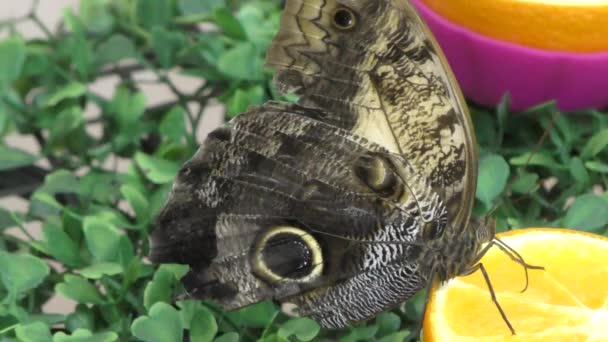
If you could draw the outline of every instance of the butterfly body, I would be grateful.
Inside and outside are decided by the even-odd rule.
[[[476,150],[471,124],[458,89],[441,54],[414,10],[405,0],[287,0],[279,32],[268,52],[267,63],[278,71],[274,81],[281,91],[299,94],[298,104],[273,102],[251,109],[210,134],[194,157],[182,167],[168,201],[159,216],[153,236],[151,259],[156,262],[179,262],[192,267],[184,282],[191,296],[215,300],[228,310],[268,299],[297,305],[299,314],[311,316],[327,327],[336,328],[369,318],[404,301],[435,278],[444,280],[469,271],[483,245],[492,235],[484,226],[469,221],[476,181]]]

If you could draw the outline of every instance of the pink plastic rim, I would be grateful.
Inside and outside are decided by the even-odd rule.
[[[542,103],[555,100],[559,109],[569,111],[608,107],[608,52],[596,53],[576,53],[542,50],[523,46],[490,38],[453,23],[436,13],[420,0],[410,0],[424,19],[440,45],[452,69],[465,96],[477,103],[487,106],[496,106],[507,92],[511,96],[511,110],[521,111]]]

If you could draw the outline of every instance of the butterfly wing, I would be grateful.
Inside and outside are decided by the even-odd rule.
[[[419,257],[424,241],[441,238],[448,225],[464,229],[471,209],[476,177],[474,144],[468,115],[449,69],[418,16],[406,0],[287,0],[279,32],[268,52],[267,63],[277,70],[275,82],[281,91],[299,94],[298,105],[270,103],[237,117],[228,126],[213,132],[190,162],[183,167],[153,233],[151,259],[156,262],[179,262],[192,266],[184,282],[195,297],[214,299],[229,310],[269,298],[298,305],[302,314],[311,315],[329,328],[368,318],[403,301],[428,282],[428,270],[422,271]],[[345,29],[351,18],[357,25]]]
[[[477,172],[477,155],[472,126],[464,100],[450,69],[436,42],[410,3],[405,0],[287,0],[282,17],[280,29],[267,55],[267,64],[278,71],[274,80],[280,90],[300,94],[300,104],[313,108],[322,108],[328,115],[321,120],[366,138],[407,159],[428,179],[431,186],[442,193],[450,214],[450,224],[458,230],[464,229],[470,218],[476,186]],[[341,29],[335,24],[336,13],[345,8],[353,14],[354,26],[349,29]]]
[[[185,280],[189,293],[195,297],[213,299],[229,310],[270,298],[296,304],[302,314],[314,316],[327,327],[339,327],[371,316],[401,302],[425,284],[414,261],[419,254],[422,222],[446,215],[439,198],[405,160],[376,144],[312,118],[319,114],[303,107],[270,103],[238,117],[227,126],[213,132],[196,155],[182,169],[167,204],[159,216],[157,227],[152,235],[152,261],[157,262],[175,262],[189,264],[191,269]],[[375,296],[369,296],[370,285],[377,289]]]

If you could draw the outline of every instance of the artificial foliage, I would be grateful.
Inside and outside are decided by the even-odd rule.
[[[325,331],[311,319],[286,317],[271,301],[226,313],[214,305],[183,297],[179,280],[187,271],[186,265],[151,265],[146,258],[149,251],[148,234],[180,165],[194,153],[204,137],[196,135],[209,106],[223,105],[226,120],[252,106],[272,99],[293,100],[277,95],[271,83],[272,71],[263,68],[264,53],[277,29],[280,12],[280,1],[166,0],[81,0],[78,10],[65,10],[60,26],[44,27],[36,2],[28,15],[0,23],[3,35],[0,44],[0,196],[27,200],[26,211],[0,209],[0,341],[51,341],[313,341],[403,341],[421,320],[424,293],[367,323],[339,331]],[[530,226],[569,227],[607,235],[608,215],[608,115],[599,110],[560,114],[551,102],[524,113],[509,113],[508,98],[497,109],[471,105],[480,153],[476,216],[495,215],[499,230]],[[151,105],[149,95],[141,88],[150,83],[164,86],[174,94],[171,102]],[[44,313],[42,306],[55,295],[77,303],[69,314]],[[40,153],[32,154],[6,142],[9,134],[36,141]],[[170,75],[178,73],[203,80],[195,91],[184,92]],[[40,39],[27,40],[20,35],[16,24],[30,20],[45,36]],[[111,97],[98,94],[92,84],[110,76],[119,81]],[[42,228],[40,234],[33,234],[30,227],[37,222]],[[118,169],[116,160],[125,161],[128,167]],[[138,78],[142,72],[153,77]]]

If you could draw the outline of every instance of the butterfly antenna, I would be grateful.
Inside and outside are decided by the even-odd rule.
[[[518,168],[518,175],[510,181],[509,181],[505,187],[505,193],[511,192],[512,185],[520,179],[523,172],[536,154],[538,152],[549,136],[553,128],[556,124],[562,113],[558,111],[555,116],[554,114],[548,126],[544,131],[543,134],[534,147],[532,151],[529,155],[526,161],[523,165]],[[517,203],[528,197],[530,193],[537,185],[537,182],[528,187],[524,193],[510,202],[513,204]],[[504,199],[501,198],[493,207],[486,216],[490,216],[494,214],[500,206],[504,203]]]

